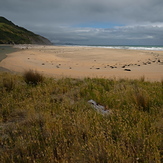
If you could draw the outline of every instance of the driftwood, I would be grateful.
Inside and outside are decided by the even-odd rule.
[[[97,103],[93,100],[92,99],[88,101],[89,105],[90,103],[92,107],[99,113],[103,115],[107,115],[111,114],[111,111],[109,110],[105,110],[107,109],[103,106]]]

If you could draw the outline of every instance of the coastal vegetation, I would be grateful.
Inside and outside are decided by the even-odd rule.
[[[163,82],[147,82],[143,77],[139,80],[119,79],[120,80],[112,79],[90,78],[80,79],[66,78],[58,79],[45,77],[37,72],[31,70],[22,75],[18,75],[1,72],[0,75],[0,159],[2,163],[15,162],[34,162],[38,163],[51,162],[74,162],[125,163],[138,162],[159,163],[163,162]],[[88,102],[91,98],[113,112],[109,115],[102,115],[96,112]]]
[[[37,35],[30,31],[29,31],[22,27],[20,27],[16,25],[10,21],[3,17],[0,17],[0,44],[51,44],[49,40],[41,36]]]

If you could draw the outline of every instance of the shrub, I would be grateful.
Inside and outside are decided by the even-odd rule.
[[[143,82],[145,81],[145,76],[141,76],[143,77],[140,77],[140,81]]]
[[[148,111],[149,112],[150,107],[150,103],[149,98],[142,90],[138,90],[134,92],[136,93],[133,94],[133,98],[134,102],[138,107],[138,108],[143,110],[144,111]]]
[[[43,82],[44,79],[42,75],[36,71],[30,70],[29,70],[25,72],[24,75],[24,79],[27,84],[37,85],[39,83]]]

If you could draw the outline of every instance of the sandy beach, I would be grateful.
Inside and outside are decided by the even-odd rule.
[[[28,45],[16,45],[16,47],[22,49],[22,50],[7,55],[7,57],[0,62],[0,66],[7,69],[11,71],[22,73],[27,70],[31,69],[36,70],[41,73],[48,76],[57,77],[71,77],[76,78],[91,77],[114,78],[118,79],[119,78],[139,79],[143,77],[147,80],[152,81],[159,81],[163,80],[163,51],[156,51],[138,50],[116,49],[112,49],[99,47],[65,46],[50,46]]]

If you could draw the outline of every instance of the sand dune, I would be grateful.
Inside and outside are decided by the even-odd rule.
[[[151,51],[135,50],[113,49],[102,48],[92,47],[64,46],[47,46],[25,45],[18,45],[23,50],[9,54],[8,54],[6,58],[0,62],[0,66],[15,72],[23,72],[26,70],[31,69],[36,70],[44,74],[55,77],[72,77],[76,78],[91,77],[116,78],[140,78],[144,76],[146,80],[155,81],[161,81],[163,78],[163,51]]]

